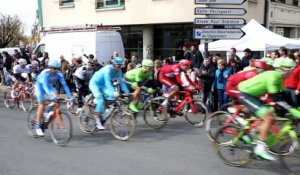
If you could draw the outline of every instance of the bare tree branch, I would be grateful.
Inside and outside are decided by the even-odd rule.
[[[0,48],[8,46],[13,46],[18,45],[19,41],[20,40],[18,39],[23,37],[23,25],[21,21],[18,16],[14,15],[15,16],[0,14]]]

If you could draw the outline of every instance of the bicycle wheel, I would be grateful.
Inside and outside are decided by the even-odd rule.
[[[68,100],[67,104],[67,108],[70,113],[74,115],[77,113],[78,105],[78,101],[77,97],[76,97],[73,102],[69,102]]]
[[[28,134],[32,137],[39,137],[36,134],[34,127],[36,123],[36,117],[37,109],[38,108],[34,107],[29,111],[27,118],[27,130]]]
[[[232,106],[235,104],[233,102],[229,102],[225,104],[220,107],[220,110],[223,111],[227,112],[228,113],[234,113]]]
[[[226,112],[222,111],[216,111],[209,116],[206,121],[206,129],[208,137],[211,141],[215,142],[215,138],[216,134],[220,127],[222,127],[225,123],[226,120],[232,116]]]
[[[126,110],[122,110],[117,108],[117,109],[114,110],[110,116],[109,121],[110,121],[109,124],[110,131],[114,138],[115,138],[118,140],[124,141],[130,139],[133,135],[135,131],[136,127],[136,121],[134,116],[133,115],[133,114]]]
[[[64,112],[65,111],[60,111],[60,114],[63,126],[60,126],[60,120],[59,122],[60,117],[59,116],[55,116],[53,120],[51,121],[50,126],[50,132],[52,140],[56,145],[63,146],[67,145],[70,140],[72,137],[73,131],[73,127],[72,123],[71,118],[68,113]]]
[[[11,89],[8,91],[4,92],[4,104],[6,108],[13,108],[14,107],[16,103],[15,104],[15,99],[11,97],[11,93],[10,95]]]
[[[146,125],[150,128],[155,131],[158,131],[164,127],[167,123],[169,119],[168,115],[165,111],[164,113],[162,106],[161,108],[161,103],[163,102],[164,98],[162,97],[158,97],[153,99],[148,103],[146,105],[144,108],[143,118],[145,122]]]
[[[85,106],[82,111],[78,119],[78,122],[80,130],[85,133],[92,133],[96,130],[96,126],[95,117],[90,112],[90,110],[88,106]]]
[[[253,146],[238,140],[236,144],[232,146],[231,141],[238,133],[240,129],[240,127],[233,125],[230,125],[232,124],[221,127],[217,133],[215,138],[217,142],[224,142],[224,133],[229,133],[227,134],[226,135],[226,139],[229,144],[227,145],[218,145],[216,144],[217,153],[224,163],[231,166],[237,166],[235,167],[243,166],[250,162],[253,156],[252,149]]]
[[[30,110],[33,106],[33,99],[31,95],[29,95],[31,94],[26,92],[22,94],[21,98],[19,104],[20,102],[20,105],[24,112],[29,112]]]
[[[198,112],[194,113],[193,114],[192,109],[189,103],[185,105],[184,109],[185,113],[184,116],[186,120],[191,126],[195,127],[199,127],[203,126],[206,119],[206,117],[208,114],[207,108],[206,107],[202,102],[198,101],[193,101],[195,108],[197,111]]]

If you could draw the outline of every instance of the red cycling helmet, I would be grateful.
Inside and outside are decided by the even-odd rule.
[[[264,61],[260,60],[254,60],[251,62],[251,66],[257,68],[265,70],[269,70],[270,68],[268,64]]]
[[[185,59],[182,59],[180,62],[181,65],[190,67],[191,64],[189,60]]]

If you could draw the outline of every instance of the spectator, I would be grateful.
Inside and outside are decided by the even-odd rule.
[[[288,56],[288,52],[287,48],[283,47],[280,47],[279,50],[280,58],[283,58],[281,57],[286,58]]]
[[[137,67],[141,67],[141,65],[138,59],[137,55],[133,55],[131,58],[131,62],[128,64],[127,71],[131,70]]]
[[[284,81],[284,85],[287,89],[286,94],[288,98],[287,97],[287,102],[291,105],[295,107],[299,107],[300,105],[299,97],[300,93],[300,63],[300,58],[298,57],[296,57],[296,62],[297,66],[295,68]]]
[[[210,98],[211,94],[212,85],[214,81],[215,75],[215,73],[216,69],[212,66],[210,61],[209,58],[205,58],[202,65],[201,66],[199,70],[199,75],[200,81],[202,85],[203,89],[203,95],[202,102],[206,104],[207,99]]]
[[[196,69],[200,68],[201,65],[203,61],[203,57],[201,53],[197,48],[196,50],[196,47],[192,45],[191,48],[191,53],[190,51],[191,57],[191,67],[192,69],[194,68],[198,68]]]
[[[128,58],[124,58],[124,63],[121,67],[123,74],[125,74],[126,73],[129,62],[129,59]]]
[[[234,58],[230,58],[232,59],[229,59],[228,63],[228,67],[230,71],[231,76],[232,75],[240,71],[240,69],[238,65],[238,63]]]
[[[116,51],[115,51],[112,56],[111,59],[113,59],[115,57],[119,57],[119,53]]]
[[[3,60],[3,71],[4,79],[3,83],[6,84],[7,84],[9,76],[9,73],[12,68],[12,59],[10,55],[9,56],[8,52],[4,51],[2,54]]]
[[[218,68],[215,73],[215,78],[214,82],[216,85],[217,90],[218,92],[219,102],[219,106],[223,106],[224,104],[228,103],[229,98],[228,97],[225,93],[225,89],[227,81],[227,77],[228,78],[230,74],[230,70],[227,68],[226,67],[226,62],[224,60],[220,59],[218,62]]]
[[[38,66],[41,66],[41,62],[38,60],[37,55],[33,53],[31,56],[31,63],[33,61],[37,61],[38,62]]]
[[[43,68],[47,67],[46,62],[47,58],[49,61],[49,56],[47,52],[44,52],[43,55],[42,62],[41,60],[41,65]]]
[[[60,56],[61,66],[61,71],[63,74],[65,78],[66,76],[66,75],[68,68],[69,64],[67,60],[65,59],[63,55]]]
[[[15,48],[14,53],[18,59],[21,58],[21,53],[16,49]]]
[[[244,57],[242,58],[241,65],[241,69],[245,69],[244,68],[249,66],[249,62],[252,58],[252,51],[248,48],[247,47],[244,51]]]
[[[229,55],[227,56],[229,56],[229,60],[232,59],[233,59],[238,63],[242,62],[241,61],[240,57],[237,55],[236,54],[236,49],[235,48],[231,48],[229,51]]]
[[[275,59],[280,57],[280,55],[278,51],[276,50],[277,51],[272,51],[270,57],[271,58],[274,60]]]
[[[191,60],[191,54],[186,46],[183,46],[183,59]]]

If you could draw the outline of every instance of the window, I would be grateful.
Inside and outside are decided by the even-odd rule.
[[[293,0],[293,4],[294,6],[298,6],[299,2],[299,0]]]
[[[123,7],[125,3],[125,0],[97,0],[95,2],[97,3],[95,5],[96,9],[110,8]]]
[[[72,6],[73,8],[74,4],[74,0],[60,0],[59,3],[59,4],[61,7],[68,6]]]

